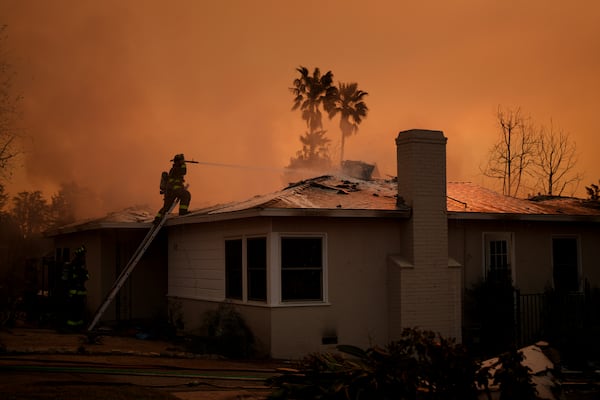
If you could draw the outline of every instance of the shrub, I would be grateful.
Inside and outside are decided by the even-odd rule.
[[[478,337],[471,338],[465,335],[465,342],[478,343],[478,346],[471,345],[470,351],[477,351],[484,357],[495,355],[508,350],[515,344],[515,289],[511,283],[504,280],[483,280],[466,290],[465,303],[465,319],[469,325],[479,326]]]
[[[221,355],[232,358],[242,358],[251,356],[253,352],[254,337],[251,331],[238,311],[231,304],[223,303],[215,310],[207,311],[204,315],[202,330],[205,336],[198,338],[204,348],[205,352]]]
[[[385,348],[375,347],[364,350],[354,346],[342,345],[337,347],[339,354],[311,354],[299,362],[297,368],[284,371],[282,375],[274,377],[269,382],[273,389],[270,399],[451,399],[475,399],[477,394],[475,383],[475,376],[478,366],[468,355],[464,347],[433,332],[414,329],[404,329],[400,339],[389,344]]]

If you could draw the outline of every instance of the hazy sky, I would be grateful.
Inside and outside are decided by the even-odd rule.
[[[213,202],[228,201],[278,189],[284,185],[280,170],[301,147],[298,137],[306,130],[298,111],[292,112],[291,86],[299,65],[333,72],[336,82],[355,82],[369,94],[366,100],[370,110],[357,135],[346,141],[345,158],[377,163],[382,174],[395,175],[395,138],[400,130],[419,128],[443,130],[448,138],[448,179],[482,183],[479,167],[497,136],[495,113],[499,105],[521,108],[538,123],[558,127],[571,134],[579,149],[579,170],[585,175],[581,187],[600,179],[598,115],[600,111],[600,2],[594,0],[570,2],[549,0],[502,1],[470,0],[443,1],[263,0],[181,1],[125,0],[0,0],[0,24],[8,24],[5,44],[18,75],[15,84],[22,94],[27,151],[8,190],[56,190],[60,182],[74,181],[98,193],[98,202],[89,208],[109,210],[135,204],[159,205],[158,185],[161,171],[169,168],[172,155],[181,152],[194,160],[265,168],[245,169],[190,165],[188,180],[192,194],[191,208]],[[336,120],[326,123],[334,155],[339,151],[339,131]]]

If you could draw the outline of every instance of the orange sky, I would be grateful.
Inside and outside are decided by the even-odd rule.
[[[188,168],[193,207],[241,198],[282,188],[281,170],[300,147],[299,136],[306,130],[298,112],[292,112],[291,85],[299,65],[333,71],[336,82],[358,82],[359,88],[370,93],[366,100],[370,110],[357,135],[346,141],[345,158],[377,163],[382,174],[395,175],[395,137],[399,131],[412,128],[440,129],[448,136],[448,179],[484,183],[478,170],[497,134],[495,115],[498,105],[519,107],[539,124],[553,124],[571,134],[579,149],[578,169],[585,175],[580,188],[600,178],[597,118],[600,107],[600,3],[594,0],[572,2],[541,0],[491,2],[478,0],[436,1],[399,1],[313,0],[298,2],[283,0],[170,1],[146,0],[0,0],[0,23],[8,24],[6,46],[17,75],[15,84],[23,95],[23,122],[27,135],[25,157],[21,159],[9,191],[40,189],[49,194],[62,182],[76,182],[97,192],[98,200],[88,208],[105,211],[135,204],[159,205],[158,180],[175,152],[200,161],[268,168],[242,169],[193,165]],[[337,121],[325,122],[335,155],[340,147]]]

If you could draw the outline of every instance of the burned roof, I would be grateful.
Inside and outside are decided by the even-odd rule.
[[[396,204],[397,195],[397,186],[394,180],[363,180],[352,178],[331,176],[327,175],[292,183],[282,190],[253,197],[244,201],[228,203],[194,211],[185,217],[172,220],[168,224],[178,224],[218,218],[227,219],[253,215],[269,216],[290,216],[294,215],[305,216],[354,217],[408,217],[410,213],[410,207]]]
[[[233,202],[195,210],[183,217],[170,218],[168,225],[175,225],[224,219],[244,218],[251,216],[301,216],[354,217],[394,217],[409,218],[411,208],[397,202],[397,183],[395,179],[374,179],[364,180],[343,176],[335,176],[327,175],[304,180],[291,184],[279,191],[255,196],[243,201]],[[600,221],[600,207],[598,203],[570,197],[538,197],[530,199],[521,199],[505,196],[471,182],[448,182],[447,187],[447,211],[450,218],[486,219],[487,218],[551,219],[588,220]],[[128,228],[149,226],[154,216],[153,211],[143,207],[132,207],[122,211],[111,213],[102,218],[86,221],[82,221],[48,232],[48,236],[63,233],[111,227]]]
[[[122,210],[109,213],[103,217],[77,221],[73,223],[49,230],[44,234],[47,236],[54,236],[59,234],[98,229],[115,228],[137,228],[146,227],[143,223],[152,221],[154,217],[154,212],[147,206],[133,206]]]
[[[291,184],[283,190],[265,195],[260,195],[245,201],[224,205],[218,208],[213,208],[210,213],[220,213],[236,211],[250,208],[309,209],[341,209],[364,210],[397,210],[396,204],[397,184],[391,180],[364,181],[363,180],[330,176],[322,176]]]

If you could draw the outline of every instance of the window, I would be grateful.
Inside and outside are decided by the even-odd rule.
[[[247,238],[247,280],[248,300],[263,301],[267,301],[267,253],[266,238],[262,237],[257,238]]]
[[[513,283],[513,273],[511,265],[511,235],[508,233],[498,233],[496,234],[485,234],[485,252],[486,280],[491,281],[507,283]]]
[[[243,268],[242,263],[242,239],[225,240],[225,297],[229,299],[237,299],[241,300],[243,298],[242,283],[243,276],[242,275]]]
[[[265,237],[254,237],[245,239],[231,239],[225,240],[225,295],[226,299],[261,301],[267,301],[267,241]],[[246,287],[246,293],[244,293],[244,287]]]
[[[563,292],[575,291],[579,291],[578,253],[577,238],[571,237],[569,238],[553,238],[552,243],[552,252],[553,268],[554,286],[555,290]]]
[[[323,300],[323,237],[281,237],[281,297],[282,301],[308,301]]]

